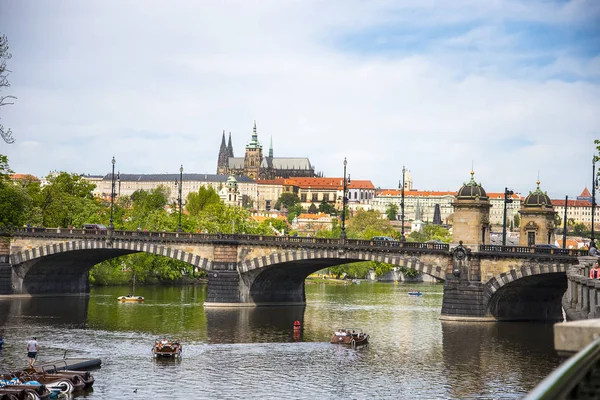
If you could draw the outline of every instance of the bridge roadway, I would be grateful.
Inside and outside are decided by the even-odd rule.
[[[304,280],[309,274],[330,266],[360,261],[377,261],[412,269],[444,282],[443,319],[488,321],[493,320],[558,320],[562,319],[561,300],[567,286],[566,271],[583,253],[577,250],[564,249],[537,249],[525,247],[479,246],[478,250],[456,245],[431,243],[383,242],[366,240],[188,233],[35,228],[21,228],[0,234],[0,282],[0,294],[42,294],[89,293],[88,270],[99,262],[124,255],[143,252],[177,259],[207,272],[209,280],[206,306],[305,305]]]

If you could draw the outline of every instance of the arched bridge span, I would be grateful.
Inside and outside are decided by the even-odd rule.
[[[291,237],[273,237],[245,235],[215,235],[163,232],[95,231],[48,229],[20,229],[4,235],[4,241],[0,241],[0,292],[33,294],[55,292],[88,293],[87,273],[94,264],[107,259],[137,252],[156,254],[183,261],[209,273],[207,305],[230,306],[273,304],[305,304],[304,279],[312,272],[334,265],[359,261],[378,261],[409,268],[445,281],[442,317],[448,319],[500,320],[505,319],[553,319],[566,283],[565,272],[569,265],[576,263],[580,252],[573,250],[488,246],[468,250],[461,245],[450,248],[445,244],[385,242]]]

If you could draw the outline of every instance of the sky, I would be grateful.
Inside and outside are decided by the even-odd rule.
[[[403,165],[411,172],[415,189],[457,191],[475,169],[475,179],[489,192],[502,192],[506,186],[525,196],[539,185],[553,198],[575,197],[591,185],[594,139],[600,139],[600,1],[428,0],[225,0],[215,1],[85,0],[1,0],[0,5],[0,33],[7,36],[12,57],[8,62],[10,87],[1,91],[0,95],[16,95],[15,105],[0,108],[0,123],[12,129],[16,143],[9,145],[0,140],[0,154],[6,155],[14,172],[44,176],[53,171],[93,174],[110,174],[112,156],[120,173],[178,173],[181,164],[185,173],[216,173],[217,157],[223,130],[231,133],[235,156],[243,156],[255,120],[265,156],[272,138],[275,157],[306,157],[326,177],[342,177],[344,157],[351,179],[370,179],[377,188],[397,188]]]

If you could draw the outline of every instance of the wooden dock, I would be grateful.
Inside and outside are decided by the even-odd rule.
[[[40,365],[35,367],[36,371],[44,372],[42,371],[51,372],[65,370],[70,370],[81,371],[93,369],[100,368],[101,364],[101,359],[97,358],[67,358],[54,361],[46,362]]]

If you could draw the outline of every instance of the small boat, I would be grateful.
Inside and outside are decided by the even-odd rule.
[[[145,301],[144,297],[140,296],[134,296],[131,294],[130,294],[126,296],[122,296],[118,297],[118,301],[121,302],[143,302]]]
[[[130,294],[126,296],[119,296],[118,299],[119,302],[130,302],[137,303],[144,302],[144,297],[140,296],[136,296],[133,294],[135,289],[135,273],[133,273],[132,276],[132,286]]]
[[[181,357],[182,350],[182,346],[177,342],[171,342],[164,338],[162,339],[156,339],[155,343],[152,349],[152,352],[155,357],[170,357],[172,358]]]
[[[354,348],[361,346],[368,345],[369,335],[365,333],[360,330],[354,329],[341,329],[335,331],[331,339],[331,344],[340,344],[349,345]]]
[[[422,292],[420,291],[409,291],[408,294],[410,296],[422,296]]]

